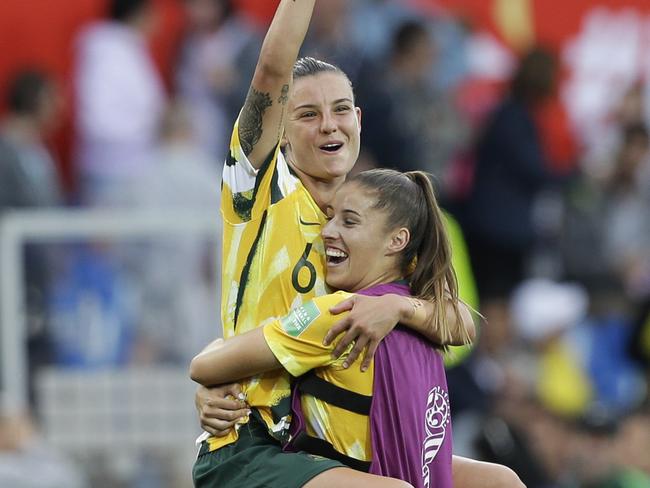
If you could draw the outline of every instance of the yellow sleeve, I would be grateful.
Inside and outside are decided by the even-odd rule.
[[[333,294],[318,297],[291,311],[288,315],[264,326],[264,334],[266,341],[274,355],[287,371],[294,376],[300,376],[312,369],[337,363],[342,362],[347,354],[338,359],[333,359],[330,355],[336,345],[323,346],[323,340],[327,332],[338,320],[345,317],[345,313],[333,315],[329,312],[330,308],[352,295],[345,292],[337,292]]]
[[[274,189],[278,182],[276,172],[278,160],[280,153],[280,141],[259,170],[254,168],[246,156],[240,144],[238,127],[239,118],[235,123],[231,137],[230,148],[224,163],[223,171],[221,208],[224,219],[229,222],[234,224],[246,222],[260,218],[264,211],[274,200],[282,197],[278,189]]]

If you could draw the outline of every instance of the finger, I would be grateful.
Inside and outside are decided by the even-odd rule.
[[[347,317],[335,323],[328,331],[323,341],[323,345],[327,346],[331,344],[334,340],[339,335],[350,327],[352,323],[349,317]]]
[[[217,433],[221,431],[216,430],[209,426],[201,424],[201,427],[203,431],[207,432],[213,436],[220,437],[222,436]]]
[[[203,406],[208,405],[216,406],[222,408],[236,409],[243,408],[243,405],[236,399],[241,393],[241,386],[236,383],[212,387],[198,386],[195,396],[195,403],[198,409],[201,409]],[[228,402],[238,402],[235,404],[228,403]]]
[[[233,427],[232,427],[225,430],[215,430],[215,433],[214,431],[213,436],[218,437],[224,437],[228,435],[233,429]]]
[[[210,410],[219,409],[231,411],[236,411],[246,407],[245,402],[236,399],[224,398],[217,398],[206,401],[202,409]]]
[[[236,399],[241,400],[245,400],[245,396],[242,390],[241,384],[237,383],[233,383],[231,384],[225,385],[226,392],[231,395]]]
[[[374,340],[369,342],[366,350],[361,368],[361,371],[364,372],[369,368],[371,363],[373,359],[379,344],[379,341]]]
[[[346,311],[352,310],[355,302],[355,297],[351,297],[340,302],[336,305],[330,308],[329,310],[331,314],[336,315]]]
[[[233,429],[237,422],[227,422],[219,420],[211,419],[207,419],[205,420],[201,420],[201,425],[202,429],[206,431],[215,436],[221,437],[226,435]]]
[[[250,410],[245,409],[243,410],[234,412],[230,411],[210,412],[200,415],[200,422],[203,429],[214,435],[223,436],[238,423],[247,420],[250,414]]]
[[[341,356],[352,342],[358,337],[358,333],[350,328],[346,333],[336,345],[332,353],[332,357],[337,358]]]
[[[235,422],[243,418],[247,418],[250,414],[250,410],[248,409],[229,410],[217,409],[207,409],[202,413],[201,418],[218,420],[226,422]]]
[[[363,351],[369,341],[361,336],[356,342],[349,355],[343,363],[343,367],[346,368],[353,364]]]

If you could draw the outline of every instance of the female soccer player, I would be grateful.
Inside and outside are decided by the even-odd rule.
[[[396,330],[380,346],[377,364],[371,362],[369,371],[365,373],[358,367],[342,368],[348,354],[340,358],[332,357],[334,346],[322,344],[326,334],[338,318],[328,310],[351,293],[338,292],[314,298],[280,319],[241,335],[212,344],[192,361],[191,377],[203,385],[222,383],[281,368],[300,379],[297,388],[303,393],[294,422],[304,420],[305,426],[293,435],[292,440],[300,449],[337,460],[359,470],[372,472],[405,480],[417,487],[434,486],[444,488],[452,486],[450,411],[442,356],[421,337],[406,330]],[[321,231],[327,257],[327,282],[331,287],[365,295],[413,294],[420,298],[411,299],[416,314],[422,309],[421,299],[435,302],[434,322],[442,331],[447,327],[445,304],[448,298],[454,308],[458,302],[456,280],[451,264],[451,255],[441,212],[436,202],[430,181],[423,172],[400,173],[392,170],[371,170],[356,176],[343,185],[327,208],[329,221]],[[343,467],[333,468],[306,482],[305,487],[322,486],[394,486],[395,481],[362,474]],[[263,424],[254,415],[246,427],[240,430],[240,438],[254,435],[255,429]],[[400,456],[385,455],[396,448],[400,446]],[[244,470],[244,477],[252,476],[247,470],[260,468],[254,465]],[[374,382],[382,384],[375,396]]]
[[[324,210],[354,164],[358,155],[361,112],[355,106],[352,88],[346,75],[333,66],[309,58],[294,64],[316,0],[281,0],[264,42],[249,94],[234,129],[223,175],[222,208],[224,232],[222,274],[222,321],[225,337],[231,337],[253,329],[317,296],[326,294],[324,247],[319,235],[325,220]],[[348,358],[350,364],[366,346],[366,362],[371,357],[379,342],[398,322],[413,327],[434,342],[443,342],[431,318],[434,305],[428,302],[422,304],[427,313],[414,314],[411,301],[396,294],[358,299],[346,322],[353,325],[337,345],[341,347],[357,338]],[[229,393],[237,395],[238,389],[232,385],[211,390],[198,390],[197,403],[203,427],[213,435],[202,444],[194,473],[199,471],[209,452],[220,451],[222,471],[237,474],[240,468],[228,451],[244,452],[243,440],[232,427],[246,412],[238,402],[224,397]],[[283,439],[289,419],[289,374],[274,370],[244,384],[247,403],[259,414],[273,437]],[[294,481],[297,477],[310,478],[314,470],[329,469],[326,461],[310,459],[282,454],[278,442],[251,446],[244,459],[254,459],[262,465],[284,466]],[[463,321],[458,321],[453,313],[448,314],[458,344],[468,334],[458,333],[474,326],[469,312],[461,307]],[[276,478],[259,482],[269,486],[288,486]],[[208,480],[194,479],[197,486],[216,486]],[[269,477],[283,469],[256,470]],[[365,323],[367,332],[358,337],[358,323]]]

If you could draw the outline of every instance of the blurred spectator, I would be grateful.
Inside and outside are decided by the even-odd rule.
[[[215,333],[214,318],[218,316],[218,291],[214,289],[215,273],[219,265],[213,260],[215,241],[189,236],[160,238],[137,253],[133,279],[141,283],[141,294],[134,361],[141,363],[152,363],[156,361],[165,361],[185,365],[205,343],[213,338]],[[208,155],[196,144],[189,115],[182,105],[175,103],[166,111],[161,128],[161,143],[151,168],[134,181],[131,194],[131,205],[135,208],[159,213],[176,212],[205,216],[207,220],[218,220],[220,199],[219,172]]]
[[[358,0],[353,3],[354,28],[349,34],[365,58],[373,62],[380,62],[391,49],[391,41],[398,27],[406,21],[418,18],[421,14],[400,0]]]
[[[46,145],[46,138],[61,120],[62,99],[56,82],[42,71],[35,69],[18,72],[10,82],[6,99],[8,110],[0,129],[0,218],[3,211],[15,208],[40,208],[56,206],[63,203],[62,190],[53,158]],[[30,358],[30,375],[29,392],[33,395],[31,379],[37,367],[49,358],[50,351],[48,334],[45,325],[45,295],[50,284],[50,272],[52,260],[48,249],[38,245],[26,245],[24,254],[25,292],[27,311],[27,333]]]
[[[533,373],[531,385],[544,408],[555,414],[570,418],[580,416],[594,398],[593,387],[588,375],[587,366],[588,361],[574,348],[576,327],[584,320],[587,312],[588,298],[583,288],[574,284],[562,284],[543,279],[527,280],[515,289],[511,303],[511,315],[515,329],[527,347],[527,357],[531,364]]]
[[[592,141],[585,149],[583,168],[588,175],[599,181],[604,179],[613,171],[613,166],[616,161],[616,153],[622,144],[623,132],[621,128],[645,124],[646,92],[644,83],[640,81],[633,84],[625,91],[620,100],[613,108],[604,121],[606,128],[597,140]]]
[[[618,272],[628,293],[633,297],[642,297],[650,295],[650,230],[650,167],[648,158],[650,154],[650,142],[648,130],[644,124],[634,124],[623,129],[623,136],[615,166],[605,186],[608,203],[605,216],[607,231],[606,249],[608,260]]]
[[[56,451],[45,444],[42,435],[36,431],[32,420],[27,414],[0,412],[0,486],[10,488],[81,488],[87,486],[78,469]]]
[[[647,420],[640,416],[635,415],[624,420],[626,426],[621,428],[621,421],[599,408],[595,408],[583,417],[579,423],[575,434],[578,440],[575,450],[572,452],[573,480],[566,483],[566,487],[605,488],[650,488],[650,478],[640,468],[639,458],[636,449],[647,452],[649,434]],[[638,428],[638,432],[631,431]]]
[[[51,131],[60,122],[62,102],[56,83],[44,73],[38,70],[21,71],[11,80],[6,98],[8,110],[0,130],[0,213],[3,209],[21,207],[37,207],[58,205],[62,203],[62,192],[55,163],[44,141]]]
[[[395,32],[388,61],[377,70],[383,74],[376,76],[374,94],[361,96],[361,103],[366,115],[364,126],[364,145],[372,154],[380,166],[397,166],[402,170],[424,169],[439,178],[446,173],[448,163],[464,141],[466,132],[449,94],[435,88],[430,76],[437,57],[436,46],[426,24],[416,20],[410,20],[401,24]],[[377,79],[381,80],[377,88]]]
[[[627,298],[642,299],[650,293],[650,245],[647,237],[650,233],[650,222],[647,217],[650,211],[650,140],[646,126],[640,122],[619,128],[620,145],[607,165],[607,172],[598,173],[590,172],[589,168],[571,185],[566,195],[566,211],[562,243],[566,272],[573,277],[582,280],[593,291],[621,301]],[[585,246],[589,246],[590,252],[584,253]]]
[[[109,14],[110,18],[93,24],[81,33],[78,39],[76,67],[76,130],[78,135],[76,161],[81,178],[82,199],[88,204],[111,205],[120,203],[123,185],[144,170],[151,163],[159,121],[165,103],[162,83],[148,49],[147,42],[156,25],[156,13],[153,0],[111,0]]]
[[[252,77],[259,50],[260,38],[242,16],[238,15],[234,9],[232,0],[184,0],[189,24],[189,30],[182,47],[181,56],[176,76],[177,80],[178,96],[188,108],[193,131],[196,139],[206,153],[219,162],[223,160],[228,146],[230,129],[245,98],[248,82]]]
[[[486,122],[486,126],[476,148],[476,165],[474,185],[466,202],[461,221],[465,228],[480,295],[485,298],[507,298],[512,289],[524,278],[526,262],[535,240],[532,213],[533,204],[540,191],[553,180],[533,117],[534,109],[551,96],[555,88],[557,67],[555,58],[548,52],[537,48],[524,57],[512,81],[509,95],[495,110]]]
[[[352,4],[347,0],[326,0],[328,1],[317,2],[307,36],[301,50],[301,55],[314,57],[337,65],[347,74],[354,85],[358,85],[363,73],[365,65],[365,60],[357,45],[353,41],[349,34],[352,30]]]

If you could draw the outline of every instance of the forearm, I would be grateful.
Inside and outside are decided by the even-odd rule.
[[[204,347],[199,354],[207,353],[209,352],[218,350],[219,348],[223,346],[224,340],[223,338],[217,338]]]
[[[282,367],[271,351],[264,338],[263,330],[260,328],[224,341],[215,340],[191,361],[190,368],[190,376],[192,380],[205,386],[210,386],[235,381],[268,371]]]
[[[453,484],[457,488],[526,488],[515,472],[509,468],[502,465],[478,461],[463,457],[454,455],[452,459],[452,468]]]
[[[289,77],[307,31],[315,4],[315,0],[281,0],[263,43],[256,72],[260,71],[267,75],[273,75],[281,77]]]
[[[459,300],[458,304],[458,317],[451,299],[445,298],[445,320],[447,327],[446,331],[439,327],[434,318],[434,304],[424,300],[408,297],[404,297],[400,305],[400,323],[419,333],[434,343],[442,345],[464,345],[474,341],[476,333],[475,325],[470,308]]]
[[[240,115],[238,133],[241,146],[250,163],[256,168],[260,168],[272,149],[276,146],[283,131],[285,112],[292,75],[292,69],[307,31],[315,0],[282,0],[266,35],[248,94]]]

